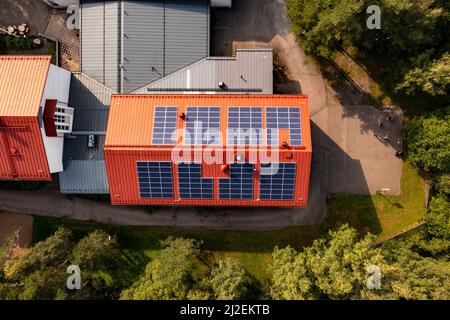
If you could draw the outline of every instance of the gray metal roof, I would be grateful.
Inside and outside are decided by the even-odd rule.
[[[62,193],[71,194],[109,194],[109,187],[107,177],[105,162],[103,161],[98,161],[78,160],[76,161],[70,161],[66,166],[63,172],[59,174],[60,182],[60,189]]]
[[[128,93],[148,83],[164,76],[184,66],[209,55],[209,33],[210,13],[209,0],[165,0],[119,1],[81,0],[81,68],[83,72],[116,91],[124,93]]]
[[[78,132],[105,132],[108,118],[111,95],[116,93],[118,93],[103,85],[95,80],[84,74],[72,74],[69,99],[69,106],[75,109],[74,116],[73,130],[75,135]]]
[[[210,92],[226,94],[234,93],[237,94],[249,93],[260,94],[273,94],[273,53],[271,49],[237,49],[235,57],[208,57],[187,66],[163,78],[150,83],[134,92],[138,94],[151,94],[160,93],[164,94],[177,93],[200,93]],[[219,88],[219,82],[223,82],[226,86],[225,90]]]
[[[89,135],[87,134],[85,135],[67,136],[64,142],[64,150],[63,159],[65,162],[75,160],[88,160],[93,161],[100,160],[104,160],[103,149],[104,144],[105,140],[105,135],[94,135],[96,140],[96,149],[88,149],[88,139]]]
[[[72,74],[69,99],[69,106],[74,107],[74,122],[72,135],[65,137],[63,157],[64,165],[64,171],[59,175],[60,179],[60,188],[62,193],[93,193],[108,194],[109,190],[103,152],[111,95],[116,92],[84,74]],[[88,138],[90,134],[95,135],[96,145],[94,149],[88,149]]]

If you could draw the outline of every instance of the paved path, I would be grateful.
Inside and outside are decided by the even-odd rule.
[[[183,207],[163,207],[150,211],[143,208],[126,206],[122,207],[112,206],[108,203],[84,200],[75,197],[69,198],[60,194],[56,188],[49,187],[36,191],[20,191],[0,190],[0,210],[12,212],[25,213],[53,217],[61,217],[79,220],[87,220],[113,224],[147,226],[158,226],[192,228],[203,228],[225,230],[269,230],[301,225],[310,225],[320,223],[325,216],[326,182],[327,159],[328,153],[319,147],[313,157],[313,168],[310,186],[310,197],[307,208],[250,208],[246,207],[234,208],[210,208],[206,209]]]
[[[332,193],[373,194],[380,189],[388,189],[385,194],[399,194],[403,162],[394,156],[394,151],[401,148],[401,144],[402,120],[402,114],[400,109],[393,110],[395,116],[392,122],[384,120],[386,116],[378,109],[365,105],[346,105],[341,102],[338,95],[328,84],[314,63],[308,60],[298,45],[294,35],[289,31],[290,21],[286,14],[286,8],[283,0],[242,0],[233,2],[233,9],[213,9],[212,55],[230,55],[235,47],[272,47],[277,60],[285,66],[289,79],[298,83],[292,92],[306,94],[309,98],[314,144],[323,146],[330,150],[329,160],[330,166],[328,173],[328,191]],[[378,127],[378,120],[383,120],[383,127]],[[382,139],[386,134],[390,140]],[[376,138],[375,133],[382,138]]]

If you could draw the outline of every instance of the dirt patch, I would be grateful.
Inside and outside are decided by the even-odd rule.
[[[33,217],[29,215],[19,214],[14,213],[0,212],[0,244],[3,244],[6,238],[12,235],[17,234],[17,238],[16,239],[21,249],[22,248],[29,247],[32,242]]]

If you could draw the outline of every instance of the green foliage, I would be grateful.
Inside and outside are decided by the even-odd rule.
[[[38,49],[40,45],[37,45],[33,42],[34,38],[30,37],[18,37],[6,35],[0,35],[0,52],[11,51],[20,51]]]
[[[429,210],[426,216],[427,227],[427,231],[430,235],[441,238],[450,240],[450,202],[446,196],[440,195],[441,196],[433,197],[431,201],[430,200]]]
[[[407,240],[411,247],[417,252],[425,256],[438,257],[442,255],[447,255],[450,251],[450,240],[445,239],[436,237],[432,237],[427,233],[426,226],[424,229],[411,235]]]
[[[386,242],[381,249],[374,246],[373,236],[368,235],[359,240],[355,230],[343,225],[337,232],[330,232],[329,238],[316,240],[311,247],[306,248],[300,253],[289,247],[282,249],[275,248],[273,255],[271,296],[275,299],[419,299],[450,299],[450,265],[448,259],[435,259],[423,257],[412,249],[405,241],[393,240]],[[381,269],[381,288],[377,290],[368,290],[367,285],[367,266],[374,265]]]
[[[117,296],[117,289],[111,286],[106,275],[101,272],[108,266],[115,256],[117,243],[115,237],[110,238],[105,232],[96,230],[74,243],[72,232],[64,228],[59,228],[53,235],[35,245],[27,251],[14,255],[11,249],[14,241],[7,241],[0,253],[1,268],[0,279],[0,299],[20,299],[24,300],[41,299],[102,299],[113,298]],[[66,271],[69,264],[80,264],[83,285],[81,290],[70,291],[65,288],[68,275]]]
[[[380,0],[375,2],[368,0],[286,0],[289,16],[292,22],[291,28],[298,39],[301,47],[310,55],[322,58],[333,58],[335,53],[343,49],[352,48],[352,58],[367,69],[369,74],[385,88],[387,92],[424,98],[434,102],[430,105],[421,108],[440,107],[448,104],[449,89],[450,13],[447,2],[440,0]],[[369,17],[365,10],[371,5],[378,5],[381,10],[381,29],[369,30],[366,25],[366,21]]]
[[[72,251],[71,261],[73,264],[80,265],[80,268],[92,270],[97,268],[106,262],[111,261],[116,253],[115,251],[118,245],[116,237],[110,236],[105,232],[100,230],[96,230],[84,238],[79,241]]]
[[[409,299],[420,300],[429,299],[436,300],[443,299],[447,300],[450,299],[450,264],[448,260],[440,259],[434,259],[420,256],[417,252],[413,251],[404,241],[393,240],[386,243],[382,248],[382,252],[388,262],[396,271],[384,280],[387,281],[387,285],[391,287],[394,294],[397,299]]]
[[[443,193],[447,195],[450,195],[450,174],[443,174],[439,175],[435,184],[435,189],[436,187],[437,191]]]
[[[410,70],[405,74],[402,82],[397,85],[396,90],[399,91],[404,91],[407,95],[411,95],[422,92],[435,96],[446,96],[450,91],[450,53],[445,53],[441,58],[433,61],[428,60],[422,65],[416,67]]]
[[[5,263],[4,272],[7,279],[19,279],[32,272],[48,268],[52,266],[63,264],[65,262],[67,253],[71,248],[72,244],[70,240],[71,233],[69,230],[61,228],[54,235],[43,241],[38,243],[28,252],[13,258]]]
[[[142,277],[128,289],[122,293],[121,299],[144,300],[159,300],[186,299],[189,291],[193,285],[192,274],[196,258],[199,254],[199,244],[195,240],[178,238],[174,239],[170,238],[163,243],[165,247],[160,254],[148,264]]]
[[[213,298],[220,300],[236,300],[248,298],[248,293],[249,281],[247,273],[236,261],[230,258],[219,260],[216,265],[213,266],[210,277],[206,282],[206,286],[210,288],[213,293]]]
[[[413,119],[406,127],[406,138],[408,145],[408,159],[415,165],[428,172],[450,172],[450,107],[444,110]]]
[[[365,8],[364,4],[364,0],[349,1],[345,0],[323,0],[319,1],[299,0],[287,0],[288,13],[293,22],[293,31],[302,42],[306,51],[311,54],[326,57],[330,56],[335,50],[341,46],[349,45],[353,39],[361,36],[363,29],[363,18]]]
[[[272,278],[271,296],[276,299],[319,299],[324,298],[337,299],[369,298],[373,295],[366,290],[367,267],[371,265],[384,266],[384,262],[379,250],[374,247],[374,236],[368,235],[359,241],[356,231],[345,224],[337,231],[329,233],[329,238],[314,241],[312,246],[299,253],[289,247],[282,249],[275,248],[273,256],[274,263],[271,268]]]

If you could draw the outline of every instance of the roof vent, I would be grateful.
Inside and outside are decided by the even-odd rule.
[[[236,162],[239,163],[243,163],[245,161],[244,157],[240,154],[236,154],[235,157]]]
[[[220,81],[218,84],[219,88],[223,90],[227,89],[226,88],[226,84],[224,82]]]

